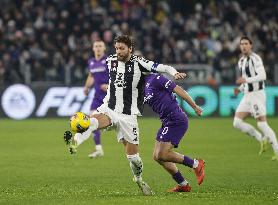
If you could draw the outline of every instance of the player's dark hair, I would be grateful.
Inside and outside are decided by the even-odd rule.
[[[240,42],[243,40],[248,40],[251,45],[252,45],[252,43],[251,39],[247,36],[242,36],[240,40]]]
[[[114,44],[119,43],[123,43],[129,47],[127,48],[133,48],[134,44],[133,46],[133,41],[130,36],[126,35],[120,35],[122,36],[117,36],[114,40]]]

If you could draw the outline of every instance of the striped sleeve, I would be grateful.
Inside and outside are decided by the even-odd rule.
[[[156,63],[152,61],[147,60],[142,57],[138,57],[138,62],[140,67],[142,67],[147,70],[146,71],[154,73],[167,73],[173,76],[178,73],[174,67],[166,65],[162,64]]]
[[[249,83],[257,82],[261,81],[266,80],[266,74],[262,60],[259,56],[255,56],[257,57],[252,59],[254,63],[254,69],[256,73],[256,75],[255,76],[246,78],[246,82]]]

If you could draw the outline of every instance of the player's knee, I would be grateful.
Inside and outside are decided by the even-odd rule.
[[[156,160],[154,161],[159,162],[158,157],[156,153],[154,153],[153,156],[153,160]]]
[[[240,118],[235,117],[233,123],[233,127],[239,129],[240,129],[242,121]]]
[[[162,161],[163,162],[167,161],[168,157],[168,152],[164,151],[165,150],[160,150],[159,152],[158,150],[157,157],[157,161]]]

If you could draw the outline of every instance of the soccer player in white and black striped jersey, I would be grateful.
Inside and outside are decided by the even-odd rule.
[[[247,36],[243,36],[240,40],[240,48],[242,55],[238,62],[238,66],[242,76],[235,81],[239,86],[234,91],[236,96],[240,91],[244,92],[244,95],[236,111],[233,124],[235,128],[239,129],[243,132],[248,134],[256,138],[261,144],[260,155],[266,150],[267,140],[269,141],[272,146],[274,153],[272,160],[278,160],[278,145],[275,133],[267,123],[266,112],[266,98],[264,89],[265,87],[264,81],[266,80],[266,75],[263,63],[261,57],[252,51],[252,42]],[[260,130],[263,134],[262,134],[251,125],[243,121],[250,113],[257,121],[257,125]]]
[[[138,152],[139,138],[139,130],[137,120],[137,116],[141,115],[143,107],[145,78],[145,74],[152,72],[167,73],[174,77],[176,80],[181,79],[186,77],[186,74],[177,72],[173,67],[152,62],[132,54],[133,48],[133,44],[129,36],[122,35],[116,38],[114,44],[116,50],[116,54],[112,55],[107,58],[107,63],[109,71],[109,83],[106,97],[104,98],[103,103],[97,110],[100,113],[91,115],[91,125],[87,131],[75,134],[74,139],[76,146],[72,145],[72,151],[90,136],[91,132],[97,129],[105,128],[112,125],[116,127],[118,141],[124,144],[126,154],[129,161],[131,169],[134,175],[134,180],[145,195],[151,195],[152,193],[150,188],[142,179],[143,164]]]

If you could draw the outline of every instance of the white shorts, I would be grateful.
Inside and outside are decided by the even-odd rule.
[[[127,115],[120,113],[118,113],[110,109],[106,104],[102,104],[101,106],[97,108],[98,112],[106,115],[110,118],[113,125],[116,129],[117,138],[118,142],[124,140],[132,144],[139,144],[139,129],[137,119],[137,115]]]
[[[251,113],[251,115],[255,118],[257,118],[261,116],[265,116],[266,114],[266,96],[264,90],[260,90],[258,91],[254,91],[249,93],[245,93],[238,107],[237,108],[236,112],[246,112]]]

